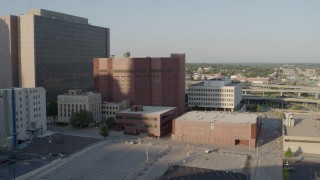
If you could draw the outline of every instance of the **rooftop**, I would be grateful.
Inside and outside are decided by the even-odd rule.
[[[287,127],[286,126],[287,134],[285,135],[290,136],[295,136],[314,137],[319,137],[320,139],[320,129],[319,131],[315,125],[316,125],[320,128],[320,120],[314,120],[316,119],[320,119],[320,114],[318,113],[314,113],[316,114],[295,114],[293,115],[293,119],[295,119],[295,126]]]
[[[204,82],[199,82],[201,83],[198,83],[190,85],[191,86],[204,86]],[[224,86],[234,86],[238,84],[240,84],[240,82],[233,82],[227,85]],[[222,85],[221,87],[223,87]]]
[[[229,112],[209,111],[206,112],[202,111],[193,111],[186,113],[175,120],[180,121],[213,121],[217,122],[236,123],[249,124],[256,123],[256,118],[257,120],[258,115],[253,113],[243,113]]]
[[[67,93],[58,95],[58,96],[69,97],[77,97],[84,96],[88,96],[101,95],[99,93],[87,92],[83,92],[74,94]]]
[[[88,24],[88,19],[86,18],[81,17],[67,14],[53,11],[42,9],[30,9],[28,13],[29,14],[40,16],[51,18],[67,21],[72,22],[84,24]]]
[[[161,114],[171,110],[175,109],[175,107],[171,107],[155,106],[143,106],[143,111],[131,111],[131,109],[130,108],[122,111],[117,112],[120,113],[138,114]]]

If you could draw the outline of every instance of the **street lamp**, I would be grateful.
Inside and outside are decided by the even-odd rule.
[[[251,156],[251,139],[249,137],[248,141],[249,139],[249,156]]]
[[[259,142],[260,144],[264,141],[263,140],[259,140],[257,144],[257,157],[259,161]]]
[[[149,160],[148,153],[148,145],[146,148],[146,152],[147,164],[148,162],[148,158]]]

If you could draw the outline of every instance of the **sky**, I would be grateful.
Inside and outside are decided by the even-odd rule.
[[[228,63],[248,63],[252,62],[263,63],[320,63],[320,0],[314,0],[198,0],[80,0],[31,0],[5,0],[0,0],[0,16],[9,14],[18,15],[27,13],[29,8],[40,8],[88,18],[90,24],[110,28],[110,37],[111,54],[120,57],[127,51],[131,52],[131,56],[138,57],[163,57],[170,56],[170,53],[186,53],[186,62]]]

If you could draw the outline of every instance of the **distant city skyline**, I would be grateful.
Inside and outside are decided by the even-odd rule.
[[[18,15],[27,13],[30,8],[41,8],[87,18],[92,25],[110,28],[110,35],[111,53],[120,58],[126,50],[136,57],[155,56],[161,57],[172,52],[181,53],[186,53],[186,62],[229,63],[320,63],[320,25],[318,21],[320,17],[320,1],[310,1],[288,0],[278,1],[274,0],[266,1],[218,1],[204,0],[200,3],[192,0],[166,0],[158,1],[142,0],[132,1],[128,0],[118,1],[79,1],[71,0],[65,1],[57,0],[53,1],[45,0],[21,1],[15,0],[0,0],[0,16],[9,14]]]

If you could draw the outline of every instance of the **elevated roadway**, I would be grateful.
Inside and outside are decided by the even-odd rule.
[[[249,92],[262,92],[264,97],[264,93],[267,92],[271,92],[280,93],[281,97],[283,94],[284,93],[298,93],[298,94],[300,98],[301,93],[315,94],[320,93],[320,88],[316,87],[297,86],[291,86],[273,85],[266,85],[260,84],[262,85],[253,85],[248,87],[250,88],[243,88],[242,90],[244,94],[247,94]]]
[[[277,89],[301,89],[313,91],[319,91],[320,88],[318,87],[303,86],[299,86],[285,85],[268,84],[253,84],[250,86],[248,87],[260,88]]]
[[[309,99],[303,98],[281,98],[267,97],[257,96],[247,95],[243,95],[243,100],[265,100],[276,101],[293,102],[297,102],[311,104],[316,104],[318,109],[319,109],[320,101],[320,100]]]

